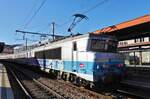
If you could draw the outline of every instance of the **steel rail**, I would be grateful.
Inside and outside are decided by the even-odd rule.
[[[15,69],[22,73],[26,76],[31,79],[36,83],[42,87],[46,90],[53,94],[53,95],[57,96],[58,99],[67,99],[65,97],[56,92],[51,89],[46,85],[33,78],[31,78],[31,77],[20,70],[16,68]]]
[[[30,99],[34,99],[32,97],[28,92],[21,82],[19,80],[13,71],[7,66],[9,70],[13,76],[16,80],[19,85],[24,92],[26,96]]]
[[[135,97],[137,97],[141,99],[146,99],[150,98],[136,93],[123,90],[119,89],[116,91],[120,93],[120,94],[124,94],[129,95]]]

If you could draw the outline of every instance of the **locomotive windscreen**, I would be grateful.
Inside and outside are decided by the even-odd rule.
[[[100,52],[116,52],[118,42],[114,40],[105,40],[97,39],[93,39],[91,40],[90,49],[91,51]]]

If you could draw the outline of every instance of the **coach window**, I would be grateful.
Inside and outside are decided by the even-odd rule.
[[[61,48],[57,48],[53,49],[50,49],[45,51],[46,59],[61,59]]]
[[[77,43],[75,42],[73,42],[73,50],[76,51],[77,51]]]

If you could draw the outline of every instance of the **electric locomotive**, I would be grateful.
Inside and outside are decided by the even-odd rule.
[[[117,53],[117,50],[116,52],[118,42],[116,38],[112,36],[106,35],[95,35],[91,33],[88,33],[88,34],[73,36],[68,37],[53,41],[50,41],[32,49],[12,54],[10,58],[15,62],[31,65],[33,67],[39,67],[44,71],[52,74],[52,73],[56,75],[56,77],[60,77],[63,79],[82,84],[82,85],[86,85],[90,83],[94,83],[103,84],[101,83],[107,84],[112,83],[117,81],[118,82],[123,78],[126,73],[125,69],[124,60],[121,54]],[[8,56],[4,56],[7,57],[8,59]]]

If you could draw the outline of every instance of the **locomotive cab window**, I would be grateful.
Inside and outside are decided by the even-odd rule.
[[[93,39],[89,42],[91,42],[90,45],[90,49],[91,51],[100,52],[116,52],[117,46],[117,41],[113,40],[105,40],[97,39]]]
[[[107,43],[108,46],[107,51],[110,52],[116,52],[117,50],[117,48],[118,42],[113,40],[109,40]]]
[[[93,51],[104,51],[105,50],[105,46],[106,44],[104,43],[107,43],[103,40],[96,39],[92,39],[91,41],[91,45],[90,49]]]

